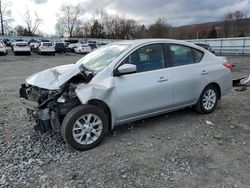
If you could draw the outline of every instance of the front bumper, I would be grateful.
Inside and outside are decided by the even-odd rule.
[[[58,113],[48,108],[39,108],[39,104],[36,102],[28,99],[28,94],[26,91],[27,88],[23,83],[22,86],[19,91],[20,95],[20,104],[27,109],[28,114],[30,118],[31,119],[35,119],[36,123],[37,123],[34,127],[34,129],[42,134],[52,130],[56,132],[61,129],[61,122],[60,124]]]
[[[30,117],[31,118],[35,119],[36,123],[37,123],[34,127],[35,131],[39,132],[42,134],[47,132],[52,131],[58,132],[59,131],[61,127],[61,122],[60,124],[58,113],[54,111],[52,111],[48,108],[41,109],[37,108],[38,106],[39,105],[35,102],[22,98],[21,99],[21,105],[27,109],[28,114]]]
[[[33,101],[28,100],[24,98],[21,98],[20,102],[22,106],[23,106],[28,109],[31,110],[35,111],[37,109],[38,105],[38,103]]]

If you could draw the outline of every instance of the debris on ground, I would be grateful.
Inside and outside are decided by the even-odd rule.
[[[220,132],[219,134],[215,134],[213,137],[216,139],[221,139],[222,138],[222,134]]]
[[[209,125],[216,125],[210,121],[206,120],[205,123]]]
[[[247,87],[245,86],[243,86],[238,88],[237,87],[236,91],[241,92],[247,90]]]

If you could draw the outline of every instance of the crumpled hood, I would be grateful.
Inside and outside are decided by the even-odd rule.
[[[42,88],[52,90],[56,90],[61,88],[59,87],[74,76],[78,74],[80,71],[79,64],[70,64],[68,65],[64,65],[56,67],[51,68],[34,74],[30,76],[25,80],[28,84]]]

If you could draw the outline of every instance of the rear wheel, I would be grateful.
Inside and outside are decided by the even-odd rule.
[[[212,85],[208,85],[203,91],[195,107],[195,110],[200,113],[209,113],[213,112],[217,105],[218,99],[218,91],[216,87]]]
[[[100,109],[94,106],[90,105],[80,105],[71,110],[65,117],[62,124],[62,134],[63,138],[69,145],[75,149],[80,150],[85,150],[90,149],[98,145],[104,138],[107,132],[108,128],[108,119],[104,112]]]

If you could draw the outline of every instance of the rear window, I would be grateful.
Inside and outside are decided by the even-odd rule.
[[[201,61],[203,57],[203,52],[202,52],[198,50],[193,48],[192,51],[193,51],[194,59],[195,63],[197,63]]]
[[[16,43],[15,45],[18,47],[25,47],[29,45],[26,43]]]
[[[200,62],[203,57],[203,52],[200,51],[196,49],[192,48],[188,46],[176,44],[170,44],[171,60],[173,65],[176,66],[186,65]]]
[[[43,46],[52,46],[52,43],[43,43]]]

